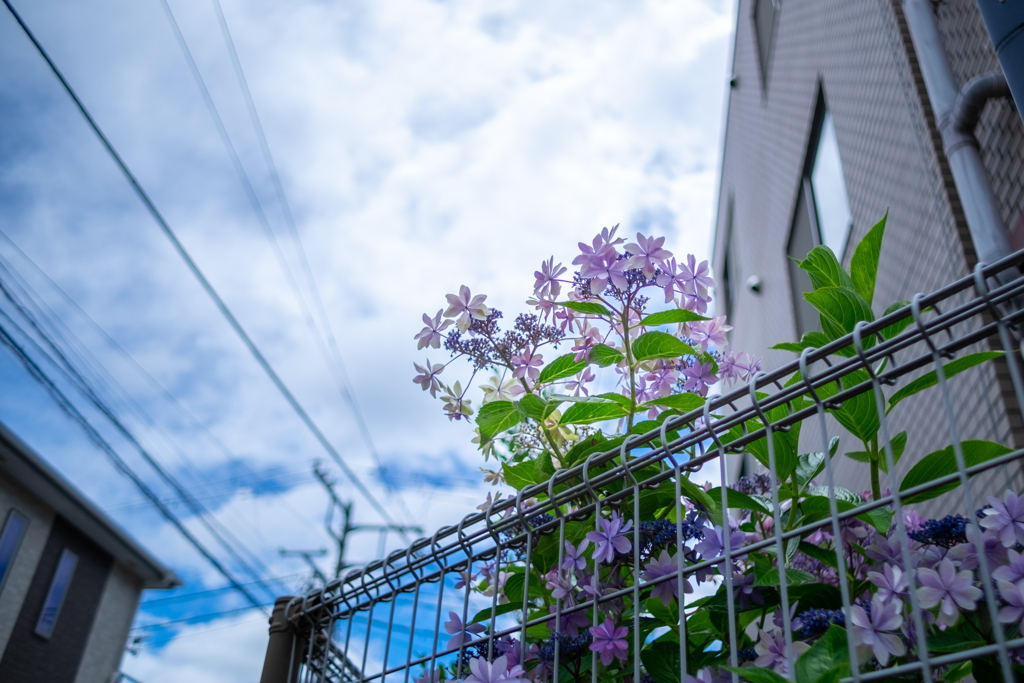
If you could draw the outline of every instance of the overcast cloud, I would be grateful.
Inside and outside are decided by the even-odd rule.
[[[714,204],[733,3],[711,0],[528,3],[409,0],[287,3],[225,0],[224,9],[359,403],[391,478],[427,533],[472,511],[485,495],[469,424],[448,422],[437,403],[411,382],[421,313],[440,309],[446,294],[465,284],[511,317],[523,310],[541,259],[571,260],[577,242],[610,225],[668,236],[667,248],[707,259]],[[153,420],[147,425],[109,385],[99,388],[156,458],[179,477],[290,591],[301,587],[302,561],[279,557],[277,549],[329,547],[322,524],[327,498],[310,472],[314,458],[327,458],[245,349],[163,236],[9,14],[0,17],[0,227],[172,396],[166,397],[1,237],[2,255]],[[158,1],[95,0],[86,3],[40,0],[16,5],[221,295],[328,437],[382,500],[388,495],[226,154]],[[0,352],[0,418],[186,581],[179,594],[217,588],[225,583],[51,402],[10,353]],[[200,616],[245,605],[224,592],[199,600],[155,602],[140,613],[139,625],[198,615],[198,623],[164,626],[123,662],[125,671],[143,681],[238,682],[258,680],[266,637],[266,620],[254,611],[220,617]],[[293,269],[299,268],[209,0],[169,1]],[[102,431],[162,495],[172,496],[121,438],[105,425]],[[377,516],[328,461],[361,521],[378,522]],[[364,535],[351,551],[353,562],[374,558],[378,539]],[[206,532],[175,505],[205,542]],[[98,412],[82,408],[99,425]]]

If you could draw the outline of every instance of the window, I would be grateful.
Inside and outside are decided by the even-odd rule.
[[[818,313],[804,298],[803,294],[812,290],[810,278],[794,261],[803,259],[810,250],[819,245],[824,245],[833,251],[839,260],[843,260],[852,227],[852,219],[833,120],[826,108],[823,93],[820,89],[802,176],[798,192],[787,250],[796,326],[799,335],[818,329]]]
[[[820,242],[830,248],[842,262],[852,225],[852,219],[832,116],[826,111],[823,117],[811,178],[820,234]]]
[[[735,278],[733,259],[731,255],[731,244],[733,227],[734,204],[732,195],[730,194],[727,205],[725,232],[725,254],[723,260],[723,271],[719,277],[720,285],[717,289],[718,304],[716,311],[718,315],[725,315],[731,322],[736,301]]]
[[[45,600],[44,605],[35,629],[36,634],[47,639],[52,636],[60,611],[71,583],[78,560],[78,555],[65,548],[62,553],[55,573]]]
[[[0,593],[2,593],[6,579],[10,572],[29,523],[28,517],[12,508],[0,536]]]
[[[771,56],[774,42],[777,20],[780,8],[780,0],[754,0],[753,7],[753,20],[758,53],[761,76],[763,85],[767,83]]]

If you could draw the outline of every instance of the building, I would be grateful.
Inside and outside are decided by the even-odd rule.
[[[174,574],[146,552],[11,433],[0,424],[0,632],[0,681],[24,683],[109,683],[117,672],[142,589],[170,588],[180,583]]]
[[[999,72],[1000,66],[974,0],[739,0],[714,239],[713,265],[718,281],[718,309],[730,315],[732,348],[764,356],[764,367],[769,370],[794,359],[793,353],[769,349],[774,343],[798,340],[803,332],[818,327],[817,314],[801,297],[811,284],[789,257],[803,257],[815,244],[827,244],[848,267],[854,244],[888,211],[888,221],[876,287],[875,314],[879,316],[889,303],[934,290],[971,272],[984,248],[973,233],[971,197],[961,196],[949,146],[943,142],[945,112],[935,105],[931,63],[918,55],[920,9],[937,31],[957,90],[982,73]],[[1024,248],[1024,128],[1011,99],[988,99],[974,130],[977,147],[1009,250]],[[955,408],[962,437],[994,440],[1015,447],[1024,447],[1024,434],[1018,410],[1003,364],[991,363],[953,380],[963,398]],[[917,458],[950,443],[939,395],[922,394],[892,414],[897,428],[909,430]],[[858,491],[868,488],[865,466],[840,457],[837,471],[845,486]],[[820,438],[807,429],[802,447],[820,451]],[[861,450],[858,444],[840,442],[840,451]],[[1020,472],[999,472],[996,476],[1020,480]]]

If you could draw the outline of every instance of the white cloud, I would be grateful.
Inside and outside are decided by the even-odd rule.
[[[441,307],[446,293],[465,283],[511,317],[523,310],[541,259],[571,260],[577,242],[610,224],[665,232],[671,249],[706,257],[712,218],[730,17],[724,2],[649,0],[643,2],[483,3],[398,0],[386,3],[226,2],[224,7],[357,395],[381,455],[394,470],[450,475],[454,489],[406,488],[403,499],[428,533],[469,513],[485,494],[484,485],[455,486],[481,464],[470,446],[471,425],[450,422],[411,379],[420,314]],[[140,419],[129,420],[156,456],[191,486],[200,486],[206,472],[237,457],[256,469],[281,464],[300,469],[323,452],[286,405],[180,262],[9,18],[0,27],[0,103],[9,138],[0,138],[0,226],[228,447],[228,453],[165,400],[0,242],[0,254],[9,257],[181,448],[180,454]],[[228,162],[157,4],[107,0],[87,8],[55,2],[25,3],[24,14],[197,261],[315,420],[378,496],[386,496],[364,446]],[[116,508],[138,496],[50,405],[12,361],[2,359],[0,373],[18,397],[0,398],[0,416],[95,499],[108,502],[116,518],[165,560],[205,587],[223,582],[156,514]],[[327,499],[312,477],[284,493],[211,497],[219,519],[277,574],[294,573],[302,564],[277,556],[279,547],[321,547],[330,543],[320,524]],[[133,660],[129,672],[143,680],[252,680],[262,659],[266,624],[231,618],[208,637],[183,637]],[[210,5],[172,0],[172,6],[293,266],[297,267]],[[376,553],[376,540],[366,534],[353,543],[352,558],[367,559]],[[356,499],[361,521],[378,520],[343,480],[342,494]],[[123,448],[131,463],[156,481],[137,456]]]

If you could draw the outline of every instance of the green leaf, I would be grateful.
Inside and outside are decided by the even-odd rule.
[[[678,643],[667,641],[656,642],[642,650],[640,654],[641,660],[648,674],[654,678],[657,683],[678,683],[680,667],[680,647]]]
[[[795,670],[797,683],[816,683],[824,674],[837,667],[845,667],[845,675],[849,675],[849,654],[846,631],[842,627],[833,624],[823,636],[806,652],[796,661]]]
[[[837,560],[834,551],[825,549],[807,542],[799,542],[798,550],[808,556],[833,568],[837,568]]]
[[[544,368],[539,376],[538,383],[543,384],[573,376],[582,371],[587,365],[586,361],[575,362],[575,353],[570,353],[558,357]]]
[[[521,490],[527,486],[537,483],[535,478],[536,468],[536,463],[532,460],[528,460],[513,466],[507,463],[502,464],[503,475],[506,482],[517,490]]]
[[[887,219],[887,213],[882,219],[871,228],[857,246],[851,261],[850,275],[856,290],[869,305],[872,303],[878,265],[882,242]]]
[[[968,355],[950,362],[942,368],[947,379],[957,374],[987,361],[1004,355],[1003,351],[987,351]],[[899,402],[908,397],[936,385],[938,381],[936,371],[932,371],[911,382],[895,393],[889,400],[889,412]]]
[[[539,422],[545,419],[556,409],[560,402],[556,400],[550,401],[545,401],[539,397],[533,394],[526,394],[517,404],[519,410],[525,415]]]
[[[590,351],[589,358],[591,363],[603,367],[614,365],[622,361],[624,357],[623,353],[605,344],[596,344]]]
[[[599,315],[607,317],[612,317],[612,313],[605,307],[601,304],[597,303],[585,302],[568,301],[564,302],[556,302],[556,305],[560,305],[580,313],[595,315]]]
[[[881,330],[882,336],[886,339],[891,339],[899,334],[914,321],[912,316],[908,316],[898,321],[891,324]],[[883,317],[887,316],[901,309],[911,305],[910,301],[901,300],[890,305],[883,313]]]
[[[494,436],[518,424],[524,417],[523,413],[510,401],[493,401],[482,406],[479,411],[476,422],[480,430],[482,444],[492,440]]]
[[[634,341],[632,347],[634,357],[637,361],[676,358],[686,355],[696,356],[697,352],[674,336],[663,332],[652,331],[643,334]]]
[[[803,454],[798,456],[795,472],[798,482],[800,486],[805,486],[823,471],[825,464],[825,455],[819,451],[813,453]],[[834,436],[829,445],[829,453],[830,457],[834,455],[838,447],[839,439]]]
[[[743,493],[727,487],[727,501],[729,509],[741,509],[750,510],[770,515],[770,510],[757,501]],[[717,501],[721,499],[721,487],[717,487],[707,492],[708,496]]]
[[[870,463],[871,458],[869,453],[865,451],[853,451],[851,452],[847,452],[845,455],[856,461],[866,463]]]
[[[603,393],[596,396],[596,398],[604,399],[618,404],[628,411],[632,401],[627,397],[621,394],[612,392],[613,393]]]
[[[943,676],[946,683],[955,683],[972,674],[973,668],[971,660],[953,663]],[[973,648],[977,646],[969,646]]]
[[[823,330],[829,338],[833,341],[852,332],[856,323],[860,321],[870,322],[875,319],[870,306],[854,289],[843,287],[826,287],[804,294],[804,298],[819,311]],[[863,339],[865,348],[872,346],[874,337],[870,336]]]
[[[828,487],[809,487],[808,492],[809,496],[801,502],[801,509],[803,513],[812,519],[804,521],[807,522],[825,518],[830,514],[829,500],[827,496]],[[859,514],[855,517],[873,526],[881,533],[888,533],[891,527],[891,515],[885,508],[876,508]],[[850,491],[837,486],[836,491],[837,512],[843,512],[848,511],[861,504],[860,496]]]
[[[789,683],[788,680],[771,669],[753,666],[745,667],[740,667],[722,666],[721,668],[737,674],[751,683]],[[678,681],[678,672],[675,680]]]
[[[824,347],[831,342],[828,336],[819,331],[811,331],[804,333],[799,342],[788,342],[777,344],[770,348],[789,351],[800,354],[805,348],[810,348],[815,349]],[[855,351],[849,347],[844,347],[834,353],[841,356],[850,357],[855,356]]]
[[[640,321],[640,325],[645,326],[656,326],[668,324],[701,321],[706,321],[710,319],[699,315],[691,311],[683,309],[675,309],[666,311],[657,312],[647,316]]]
[[[570,449],[563,459],[563,464],[566,468],[571,467],[595,451],[600,450],[605,450],[604,444],[608,441],[600,431],[580,441]]]
[[[842,287],[855,290],[855,286],[851,278],[842,267],[834,253],[827,246],[821,245],[811,250],[805,259],[798,263],[799,267],[807,272],[815,290],[826,288]]]
[[[708,493],[685,477],[681,477],[679,481],[681,493],[689,500],[701,506],[713,514],[718,510],[719,504],[718,500],[711,498]]]
[[[893,463],[894,467],[897,464],[904,451],[907,444],[908,435],[905,430],[892,437],[890,444],[892,449]],[[879,458],[879,467],[884,473],[888,474],[888,467],[887,458],[884,450],[880,449]]]
[[[521,577],[522,575],[517,574],[509,579],[505,586],[505,595],[509,597],[510,602],[506,604],[497,606],[494,613],[494,617],[523,609],[523,604],[521,599],[524,583],[522,577],[517,584],[511,585],[514,590],[518,585],[518,592],[513,594],[508,591],[513,578]],[[492,615],[492,607],[486,607],[478,612],[469,623],[479,623],[491,619]]]
[[[662,406],[677,410],[683,414],[695,409],[702,407],[707,400],[698,395],[689,393],[671,395],[646,402],[640,407],[658,406]]]
[[[838,501],[858,505],[863,502],[860,495],[848,489],[841,487],[834,487],[834,495]],[[830,490],[828,486],[811,486],[806,489],[806,495],[811,496],[824,498],[827,500]]]
[[[597,422],[623,417],[628,413],[620,404],[612,402],[603,402],[599,403],[577,403],[564,412],[559,424],[591,424]]]
[[[944,449],[931,453],[920,460],[905,476],[900,486],[901,492],[956,472],[957,466],[952,444]],[[1000,444],[988,441],[972,441],[962,441],[962,450],[965,464],[968,468],[1009,453],[1010,449]],[[960,482],[955,480],[905,499],[904,504],[919,503],[934,498],[959,486]]]
[[[873,390],[868,390],[845,400],[840,409],[830,409],[829,413],[835,416],[841,425],[862,441],[869,442],[877,433],[880,427],[880,423]],[[869,382],[870,378],[865,369],[847,373],[842,382],[844,390]],[[836,383],[832,382],[817,389],[817,393],[823,400],[834,396],[839,392]]]
[[[793,586],[806,584],[814,580],[814,575],[802,570],[786,568],[787,585]],[[756,579],[753,585],[757,587],[766,586],[779,586],[779,572],[777,568],[773,568],[768,571]]]
[[[944,631],[937,631],[933,634],[929,633],[927,644],[929,652],[937,654],[959,652],[976,647],[981,647],[987,644],[985,637],[968,619],[961,619],[954,628],[949,628]]]

